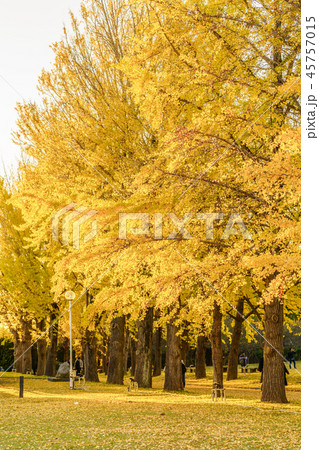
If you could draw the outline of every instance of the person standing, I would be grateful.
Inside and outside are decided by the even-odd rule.
[[[183,360],[181,360],[182,370],[182,377],[183,387],[185,390],[185,385],[186,383],[185,378],[186,370],[187,370]]]
[[[262,356],[259,361],[258,371],[261,373],[261,377],[260,381],[261,385],[261,389],[262,391],[263,377],[263,372],[264,364],[264,360],[263,356]]]
[[[286,386],[288,385],[287,380],[286,374],[289,374],[289,372],[286,367],[285,363],[283,363],[284,365],[284,378],[285,386]]]
[[[296,351],[292,348],[290,348],[288,354],[289,367],[291,370],[291,363],[295,364],[294,365],[295,370],[296,369],[295,352]]]
[[[75,364],[76,376],[80,376],[81,374],[81,368],[80,357],[77,357]]]

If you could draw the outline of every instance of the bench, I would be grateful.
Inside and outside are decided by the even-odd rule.
[[[249,373],[253,373],[257,372],[257,368],[255,367],[256,368],[245,366],[247,367],[241,367],[241,373],[245,373],[246,375],[247,371]]]
[[[77,387],[84,387],[84,386],[86,382],[84,374],[77,375],[76,369],[72,371],[73,386],[76,390]],[[76,384],[74,383],[77,382]]]
[[[138,391],[138,384],[136,380],[134,378],[130,377],[129,380],[128,388],[128,392],[131,392],[133,389],[135,392]]]
[[[78,376],[73,380],[78,382],[77,385],[77,386],[82,387],[84,387],[85,383],[86,383],[85,376],[84,375]]]
[[[215,383],[213,384],[212,393],[212,398],[213,402],[218,401],[218,398],[222,399],[220,400],[222,401],[226,401],[226,397],[225,388],[222,388],[219,384]]]

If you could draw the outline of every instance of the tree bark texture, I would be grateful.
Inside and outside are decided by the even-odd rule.
[[[154,363],[153,376],[157,376],[161,375],[162,365],[162,351],[161,347],[162,343],[162,328],[160,327],[158,328],[157,328],[154,334]]]
[[[177,334],[178,332],[178,328],[174,323],[174,319],[171,319],[167,325],[167,339],[166,358],[165,375],[164,390],[172,391],[176,391],[183,390],[182,375],[182,370],[181,359],[182,359],[180,338]]]
[[[133,378],[135,376],[136,366],[136,348],[137,344],[135,339],[132,335],[131,338],[130,343],[131,361],[131,366],[130,373]]]
[[[32,370],[32,362],[31,343],[32,345],[31,338],[31,322],[24,320],[23,320],[21,326],[22,324],[21,342],[22,340],[22,373],[24,374]]]
[[[125,337],[124,350],[123,367],[123,371],[125,375],[127,372],[127,367],[129,351],[130,338],[130,334],[128,329],[126,327],[125,332]]]
[[[42,376],[45,374],[46,360],[46,355],[47,343],[45,337],[41,338],[37,341],[37,373],[36,371],[37,376]],[[38,329],[41,334],[44,332],[45,328],[45,320],[41,320],[38,324]]]
[[[223,365],[222,342],[222,314],[220,306],[215,302],[213,314],[213,325],[211,337],[212,352],[213,366],[213,387],[223,388]]]
[[[197,341],[197,345],[195,359],[195,377],[196,379],[205,378],[206,376],[206,362],[205,358],[206,354],[206,349],[207,337],[203,336],[198,336]]]
[[[110,348],[110,357],[108,373],[107,382],[109,383],[123,385],[123,380],[124,376],[123,369],[125,337],[125,316],[121,316],[113,318],[111,325]]]
[[[84,359],[83,364],[84,362],[84,372],[86,381],[98,382],[99,380],[97,369],[97,342],[95,332],[87,329],[86,328],[82,342],[83,357]]]
[[[22,344],[21,339],[19,334],[16,330],[12,331],[12,332],[14,336],[14,364],[13,368],[19,373],[22,373],[22,358],[20,357],[22,354]]]
[[[58,323],[56,323],[49,329],[49,336],[50,342],[47,348],[46,366],[45,373],[46,376],[54,377],[56,374],[57,349],[58,333]],[[50,324],[53,324],[58,316],[58,310],[57,306],[56,306],[50,316]]]
[[[228,361],[227,376],[227,380],[233,380],[238,378],[238,355],[241,335],[242,329],[243,318],[244,304],[244,299],[242,298],[238,300],[236,307],[237,312],[234,325]]]
[[[137,322],[137,330],[138,328],[137,337],[136,362],[135,379],[140,387],[148,388],[152,388],[152,352],[153,330],[153,308],[148,308],[146,312],[145,317]]]
[[[264,356],[263,375],[262,394],[261,401],[268,402],[287,403],[285,388],[284,368],[283,351],[283,304],[278,300],[274,300],[273,302],[264,306],[264,325],[265,333]]]

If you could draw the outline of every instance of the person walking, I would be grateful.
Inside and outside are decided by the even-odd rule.
[[[185,378],[186,370],[187,370],[183,360],[181,360],[182,371],[182,375],[183,389],[185,389],[185,385],[186,383]]]
[[[289,367],[291,370],[291,363],[293,363],[295,369],[296,369],[295,352],[296,351],[292,348],[290,348],[288,354]]]

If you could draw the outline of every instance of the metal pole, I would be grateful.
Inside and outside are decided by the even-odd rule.
[[[72,352],[72,314],[71,310],[72,304],[72,299],[69,299],[69,315],[70,333],[70,389],[73,389],[73,369]]]

